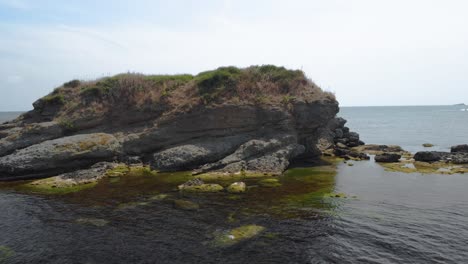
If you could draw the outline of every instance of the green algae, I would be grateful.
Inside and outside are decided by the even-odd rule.
[[[259,181],[258,184],[263,187],[273,188],[274,187],[278,187],[282,185],[278,179],[274,178],[267,178],[269,179],[264,179]]]
[[[212,245],[216,247],[228,247],[253,238],[257,236],[265,230],[265,227],[257,225],[246,225],[244,226],[238,227],[222,233],[215,233],[215,237],[213,241],[212,240]]]
[[[157,171],[153,171],[149,166],[135,165],[137,166],[128,166],[124,164],[121,164],[113,168],[106,171],[105,175],[109,177],[134,176],[132,177],[139,176],[155,176],[158,174]]]
[[[158,194],[156,195],[152,196],[148,199],[150,200],[155,201],[160,201],[165,199],[169,197],[169,195],[167,194]]]
[[[200,185],[192,185],[187,186],[183,185],[179,186],[179,190],[183,192],[198,193],[211,193],[223,191],[224,189],[221,185],[217,184],[202,184]]]
[[[242,193],[246,191],[246,184],[243,182],[234,182],[226,188],[227,192],[232,193]]]
[[[176,200],[174,200],[174,207],[178,209],[185,210],[197,210],[200,208],[199,204],[193,202],[188,200],[178,199]]]
[[[97,183],[96,181],[92,181],[84,183],[80,183],[78,184],[61,180],[56,177],[53,177],[34,181],[23,184],[16,187],[17,190],[30,193],[34,193],[52,195],[63,195],[78,192],[95,187]]]
[[[3,263],[13,256],[15,253],[12,249],[6,246],[0,246],[0,263]]]

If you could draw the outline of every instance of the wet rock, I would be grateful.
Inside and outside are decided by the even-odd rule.
[[[246,184],[243,182],[234,182],[225,189],[230,193],[242,193],[246,191]]]
[[[398,162],[401,157],[401,155],[393,153],[384,153],[375,156],[375,161],[378,162]]]
[[[426,148],[430,148],[434,146],[433,144],[429,143],[425,143],[421,145]]]
[[[420,151],[415,154],[413,158],[417,161],[429,162],[433,162],[441,160],[444,156],[445,155],[443,152],[431,151]]]
[[[198,204],[187,200],[177,199],[179,200],[174,200],[174,207],[178,209],[187,210],[197,210],[200,208]]]
[[[458,153],[460,152],[464,153],[468,153],[468,144],[464,144],[462,145],[452,146],[451,149],[451,153]]]

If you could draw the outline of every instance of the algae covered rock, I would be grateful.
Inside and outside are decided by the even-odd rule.
[[[226,232],[220,233],[221,234],[216,234],[212,244],[218,247],[228,247],[236,244],[253,238],[257,236],[266,229],[265,227],[257,225],[248,225],[235,228]]]
[[[276,187],[281,186],[281,184],[278,179],[274,178],[270,178],[268,179],[264,179],[259,181],[258,184],[263,187]]]
[[[217,184],[201,184],[199,185],[183,186],[179,186],[179,190],[184,192],[201,193],[211,193],[223,191],[224,189],[221,185]]]
[[[6,261],[15,254],[13,250],[10,248],[6,246],[1,246],[0,244],[0,263],[4,263],[4,261]]]
[[[178,209],[187,210],[195,210],[199,209],[199,205],[196,203],[187,200],[177,199],[179,200],[174,200],[174,207]]]
[[[246,184],[243,182],[234,182],[225,189],[230,193],[242,193],[246,191]]]
[[[185,182],[185,183],[178,186],[179,191],[185,192],[202,193],[219,192],[225,189],[221,185],[217,184],[205,184],[201,179],[197,178],[196,178]]]
[[[422,147],[429,148],[434,147],[434,145],[430,143],[425,143],[421,145],[424,146]]]

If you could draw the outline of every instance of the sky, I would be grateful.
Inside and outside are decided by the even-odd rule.
[[[195,73],[230,65],[245,67],[251,65],[274,64],[305,71],[306,75],[325,90],[333,92],[342,106],[415,105],[438,105],[468,102],[468,1],[462,0],[280,0],[170,0],[135,0],[131,1],[115,0],[0,0],[0,111],[21,111],[31,109],[34,101],[67,81],[74,79],[89,80],[124,72],[135,72],[153,74]]]

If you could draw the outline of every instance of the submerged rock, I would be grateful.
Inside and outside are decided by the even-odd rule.
[[[253,238],[257,236],[266,229],[265,227],[257,225],[247,225],[232,229],[227,232],[215,235],[215,238],[212,244],[218,247],[225,247],[232,246],[236,244]]]
[[[174,200],[174,207],[178,209],[187,210],[197,210],[199,209],[199,205],[196,203],[187,200],[183,200],[179,199],[178,200]]]
[[[277,187],[282,185],[279,181],[278,179],[274,178],[270,178],[268,179],[264,179],[259,181],[258,184],[263,187]]]
[[[225,189],[230,193],[242,193],[246,191],[246,184],[243,182],[234,182]]]
[[[375,156],[375,161],[378,162],[398,162],[401,157],[401,155],[393,153],[384,153]]]
[[[0,244],[0,263],[2,263],[7,260],[15,254],[15,252],[10,248],[6,246],[1,246]]]

